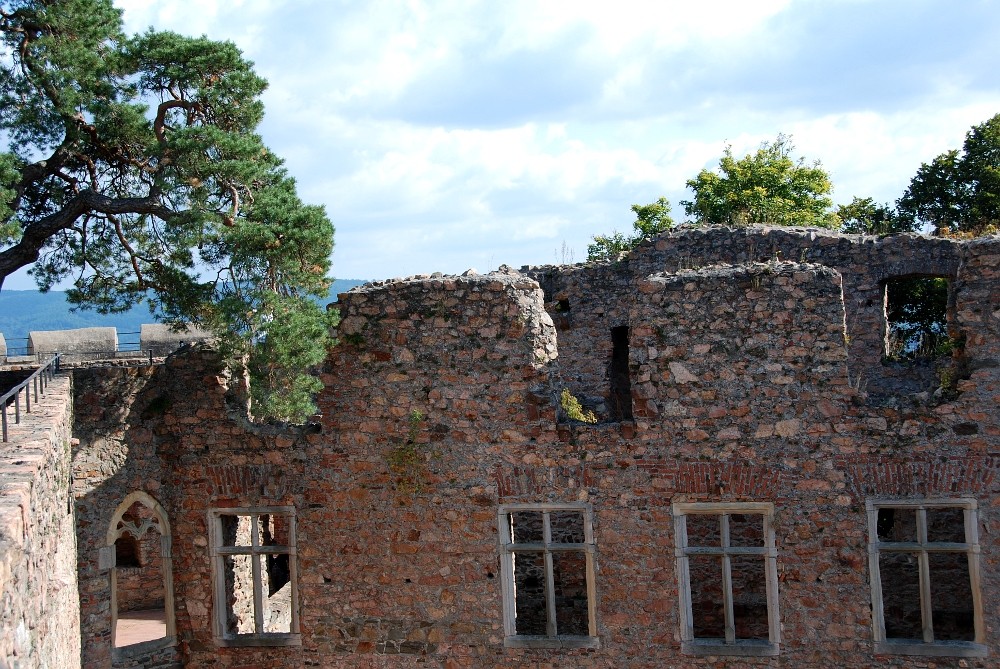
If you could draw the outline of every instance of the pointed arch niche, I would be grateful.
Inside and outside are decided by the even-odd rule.
[[[136,491],[129,494],[117,507],[111,521],[101,557],[102,567],[110,568],[111,588],[112,644],[116,654],[150,650],[175,645],[175,629],[171,553],[171,534],[166,512],[158,502],[145,492]]]

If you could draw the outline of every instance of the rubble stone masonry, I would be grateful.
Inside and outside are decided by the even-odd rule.
[[[450,276],[427,275],[370,284],[340,296],[339,340],[322,369],[318,417],[306,426],[263,425],[248,420],[238,385],[209,348],[189,347],[159,367],[76,371],[74,469],[84,667],[375,667],[649,669],[663,667],[911,668],[994,667],[1000,654],[1000,416],[1000,240],[955,241],[908,236],[869,238],[806,230],[716,228],[669,233],[644,244],[622,262]],[[976,506],[982,640],[958,645],[961,655],[896,654],[875,643],[867,502],[957,500]],[[675,510],[736,509],[752,502],[774,532],[777,643],[756,654],[723,648],[692,650],[683,627],[684,582]],[[299,629],[284,644],[232,645],[217,639],[212,552],[209,511],[295,509],[292,561]],[[521,565],[521,588],[557,599],[593,600],[596,635],[535,648],[505,633],[504,563],[498,512],[527,505],[589,514],[593,537],[573,555],[592,550],[593,574],[556,575],[554,591]],[[120,503],[137,490],[156,500],[168,517],[176,636],[152,650],[111,649],[112,601],[106,534]],[[921,366],[884,362],[886,280],[915,275],[949,278],[949,330],[964,343],[955,356]],[[566,388],[600,419],[594,425],[570,420],[559,401]],[[765,611],[764,593],[733,586],[734,611]],[[969,603],[947,603],[960,628]],[[884,592],[887,607],[896,605],[898,593]],[[722,580],[704,591],[722,594]],[[756,571],[733,569],[738,580]]]
[[[77,593],[74,518],[70,492],[70,432],[73,422],[71,398],[71,379],[68,374],[59,374],[49,383],[45,392],[27,413],[23,404],[20,424],[13,425],[13,406],[10,410],[10,442],[0,444],[0,613],[0,667],[15,669],[69,667],[78,666],[80,654],[79,602]]]

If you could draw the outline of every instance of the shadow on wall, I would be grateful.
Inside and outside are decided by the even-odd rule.
[[[175,631],[171,525],[167,511],[166,489],[160,487],[162,464],[155,451],[155,440],[149,431],[139,426],[140,436],[136,438],[137,421],[132,421],[131,405],[144,406],[143,388],[164,369],[159,367],[123,367],[112,370],[84,369],[74,370],[75,446],[73,456],[75,505],[77,519],[78,575],[81,598],[82,657],[84,666],[132,666],[141,659],[142,664],[168,665],[178,661]]]

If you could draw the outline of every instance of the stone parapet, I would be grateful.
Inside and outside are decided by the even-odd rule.
[[[113,354],[117,352],[118,346],[117,330],[113,327],[91,327],[74,329],[47,331],[33,331],[29,333],[28,344],[28,354],[51,353],[76,353],[80,352]]]
[[[180,330],[176,330],[165,324],[141,324],[140,329],[140,337],[139,346],[141,351],[146,352],[154,356],[164,356],[174,351],[182,345],[211,341],[214,337],[208,332],[190,325]]]

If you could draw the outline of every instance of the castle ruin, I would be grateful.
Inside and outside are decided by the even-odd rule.
[[[374,282],[339,296],[339,341],[320,372],[319,414],[306,426],[261,425],[248,420],[239,387],[210,348],[194,345],[154,366],[84,367],[62,373],[2,448],[0,483],[0,661],[11,667],[418,667],[741,668],[994,667],[1000,654],[1000,368],[1000,239],[955,240],[905,235],[874,238],[795,228],[702,228],[667,233],[641,245],[622,261]],[[948,279],[947,323],[955,353],[929,362],[886,359],[886,284],[913,275]],[[158,611],[158,637],[122,645],[122,621]],[[594,423],[572,419],[565,397],[575,398]]]

